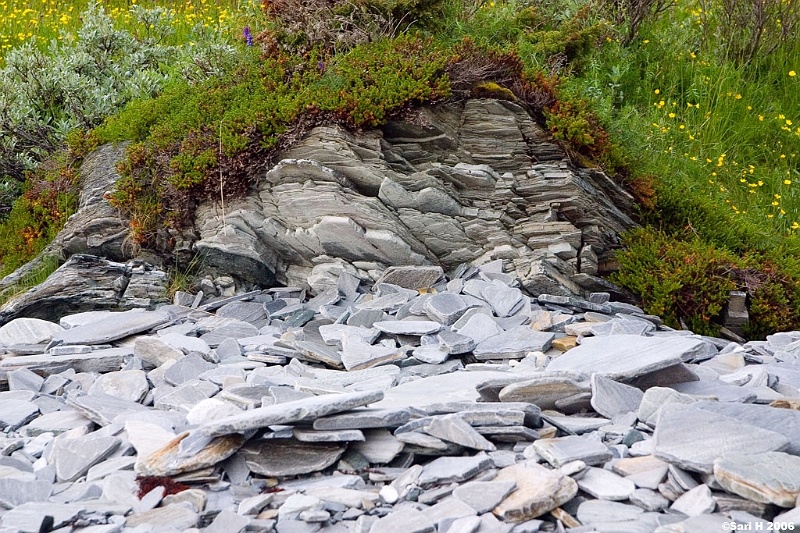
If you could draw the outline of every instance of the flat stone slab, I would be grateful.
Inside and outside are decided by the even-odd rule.
[[[51,530],[62,527],[72,522],[85,510],[85,506],[80,503],[64,504],[49,502],[29,502],[21,505],[0,516],[0,525],[6,528],[27,533]],[[46,517],[52,517],[51,521]]]
[[[117,398],[113,396],[98,393],[94,395],[89,395],[77,397],[68,397],[67,404],[73,406],[82,413],[89,419],[102,426],[108,425],[118,416],[124,413],[139,411],[150,411],[149,408],[139,403]]]
[[[341,361],[347,371],[356,370],[361,370],[387,364],[405,359],[405,354],[397,348],[393,347],[387,347],[380,344],[376,345],[371,345],[364,341],[359,337],[344,337],[342,345],[342,354]]]
[[[239,452],[252,472],[266,476],[279,477],[299,475],[320,471],[330,466],[340,458],[345,449],[345,445],[334,443],[314,443],[300,442],[293,439],[279,439],[275,440],[249,441]]]
[[[0,507],[7,509],[13,509],[16,507],[29,502],[40,502],[47,501],[53,491],[53,484],[47,481],[42,480],[32,481],[25,481],[7,478],[4,478],[0,480]]]
[[[779,409],[765,405],[749,404],[744,404],[729,402],[700,401],[692,405],[698,408],[711,412],[730,417],[747,424],[784,435],[789,441],[789,445],[785,451],[794,455],[800,455],[800,411],[791,409]]]
[[[420,336],[433,334],[439,332],[442,328],[441,324],[433,321],[407,320],[395,320],[393,321],[380,321],[373,324],[374,328],[380,331],[388,334],[403,335],[413,335]]]
[[[575,481],[556,470],[551,470],[538,464],[517,464],[500,470],[493,482],[514,481],[517,488],[498,505],[492,511],[494,515],[506,521],[518,523],[534,519],[562,505],[572,499],[578,493],[578,486]]]
[[[466,421],[457,414],[453,414],[434,417],[430,424],[425,427],[424,431],[430,435],[445,441],[454,443],[465,447],[479,450],[492,451],[496,449],[495,445],[490,442],[469,425]]]
[[[91,429],[91,421],[76,410],[65,408],[64,410],[51,412],[37,417],[26,426],[27,435],[35,436],[42,433],[51,432],[55,434],[59,434],[81,426]]]
[[[75,481],[86,473],[88,469],[106,458],[119,447],[121,440],[116,437],[100,437],[91,435],[71,439],[67,438],[56,441],[53,450],[52,462],[56,467],[56,474],[59,481]]]
[[[262,428],[268,426],[311,420],[327,415],[352,409],[380,401],[384,396],[383,391],[368,391],[340,394],[328,394],[254,409],[229,417],[209,422],[200,427],[201,431],[207,436],[217,436],[235,433],[242,433],[249,430]]]
[[[642,391],[634,387],[617,382],[598,374],[593,374],[591,380],[592,395],[591,404],[597,413],[608,418],[614,418],[615,416],[631,412],[638,412],[639,407],[644,394]]]
[[[546,351],[555,337],[554,333],[546,333],[534,330],[527,326],[517,326],[497,335],[488,338],[479,343],[473,351],[474,356],[478,360],[521,358],[531,351]]]
[[[346,413],[319,418],[313,422],[313,428],[316,430],[335,430],[381,428],[395,428],[407,423],[411,416],[410,410],[404,409],[387,409],[359,408]]]
[[[412,508],[397,511],[377,520],[369,530],[369,533],[435,533],[437,530],[436,525],[422,512]]]
[[[37,344],[49,341],[55,335],[65,330],[58,324],[35,318],[17,318],[0,327],[0,345],[7,346],[11,346],[17,344]]]
[[[526,380],[510,384],[502,388],[499,393],[499,399],[504,402],[525,402],[532,403],[543,409],[556,409],[556,401],[590,391],[590,384],[585,374],[568,372],[549,372],[537,375]]]
[[[658,415],[663,405],[670,403],[692,404],[698,400],[689,395],[680,393],[670,388],[662,387],[653,387],[644,392],[637,414],[638,419],[653,427],[658,419]]]
[[[630,379],[693,359],[696,355],[705,351],[707,345],[703,340],[680,337],[644,337],[633,335],[615,335],[607,337],[589,337],[584,339],[581,345],[566,352],[549,363],[547,367],[547,371],[568,370],[599,374],[613,380]]]
[[[670,509],[691,517],[712,513],[717,505],[711,491],[707,485],[701,484],[684,493],[677,499],[673,503]]]
[[[494,463],[490,457],[483,452],[471,457],[440,457],[424,466],[419,476],[418,483],[424,487],[434,485],[440,485],[454,482],[459,483],[470,479],[480,473],[494,467]]]
[[[743,403],[755,401],[757,394],[752,388],[736,386],[717,379],[703,379],[699,381],[694,381],[669,385],[675,390],[684,394],[702,396],[707,398],[714,397],[721,402],[730,402]]]
[[[658,457],[687,470],[705,473],[712,473],[715,459],[731,453],[741,452],[754,453],[785,450],[789,444],[788,439],[779,433],[759,428],[732,418],[688,405],[674,403],[664,405],[658,418],[653,438],[653,453]]]
[[[0,403],[0,429],[8,428],[14,430],[34,419],[39,413],[39,407],[34,403],[26,400],[8,399]]]
[[[169,321],[171,317],[168,313],[160,311],[130,311],[118,313],[110,313],[104,317],[89,324],[68,329],[53,335],[52,343],[56,345],[61,344],[83,344],[87,345],[104,344],[138,333],[144,332]]]
[[[376,285],[380,283],[388,283],[408,289],[415,290],[432,287],[444,274],[441,266],[392,266],[385,270],[381,277],[377,280]]]
[[[714,461],[713,470],[715,479],[727,491],[757,502],[774,504],[786,508],[794,508],[800,494],[800,457],[782,452],[769,452],[752,454],[743,449],[743,453],[733,453],[722,456]]]
[[[348,447],[359,454],[372,464],[387,464],[396,458],[398,454],[402,452],[405,444],[400,441],[389,431],[384,429],[368,429],[363,432],[365,437],[364,441],[355,442]]]
[[[467,336],[473,339],[477,344],[493,336],[500,334],[504,331],[495,321],[492,317],[482,313],[475,313],[466,320],[462,325],[461,323],[467,315],[465,313],[464,318],[454,325],[454,328],[458,326],[454,331],[459,334]]]
[[[579,488],[585,492],[599,499],[604,500],[621,501],[629,498],[636,488],[634,483],[608,470],[594,467],[590,467],[577,481]]]
[[[450,293],[440,293],[433,295],[425,301],[424,306],[425,313],[433,320],[447,326],[453,325],[468,308],[462,297],[456,294]]]
[[[570,462],[580,460],[588,465],[592,465],[604,463],[612,458],[610,450],[602,443],[579,436],[569,436],[556,438],[536,440],[532,446],[538,455],[557,468]]]
[[[480,397],[476,389],[477,385],[494,379],[509,378],[509,372],[491,371],[457,372],[432,376],[401,384],[386,390],[384,399],[372,406],[378,408],[394,408],[419,407],[451,401],[456,402],[464,401],[473,402]],[[520,379],[525,379],[525,374],[514,374]],[[436,391],[435,395],[429,391]]]
[[[125,522],[126,528],[135,528],[139,526],[149,526],[155,529],[162,529],[176,531],[185,531],[196,526],[200,516],[192,510],[184,506],[177,504],[172,504],[142,512],[132,514],[126,517]]]
[[[198,442],[184,445],[192,438],[192,433],[184,432],[169,442],[162,448],[155,451],[136,462],[135,470],[140,474],[146,476],[172,476],[213,466],[233,455],[244,444],[245,438],[241,435],[229,435],[213,438],[196,435]]]
[[[141,370],[120,370],[122,371],[110,372],[102,375],[97,378],[89,389],[88,394],[96,394],[98,393],[108,395],[133,402],[139,402],[145,395],[148,391],[149,387],[145,373]]]
[[[300,428],[294,428],[292,432],[294,438],[301,442],[349,442],[364,441],[365,437],[362,431],[358,430],[327,430],[323,431],[311,430]]]
[[[123,366],[125,357],[131,354],[131,350],[124,348],[109,348],[94,351],[90,353],[59,356],[43,355],[20,356],[6,359],[0,362],[0,371],[8,371],[18,368],[26,368],[47,375],[59,373],[71,369],[77,372],[91,372],[104,373],[118,370]]]
[[[510,493],[516,489],[516,481],[510,479],[505,481],[475,481],[467,483],[456,488],[453,492],[454,496],[474,509],[479,515],[490,511],[506,498]]]

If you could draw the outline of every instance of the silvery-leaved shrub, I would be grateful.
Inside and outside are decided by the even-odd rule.
[[[0,76],[0,146],[0,182],[4,191],[14,191],[25,174],[61,145],[70,131],[94,127],[133,99],[154,96],[163,88],[172,72],[192,81],[219,74],[234,64],[235,48],[224,41],[221,31],[197,27],[189,45],[178,46],[166,44],[174,31],[170,11],[164,8],[145,9],[134,5],[131,11],[137,21],[134,31],[119,30],[101,6],[92,5],[81,15],[83,24],[75,36],[63,34],[59,42],[54,40],[42,48],[33,40],[8,52]],[[5,193],[0,201],[7,206]]]

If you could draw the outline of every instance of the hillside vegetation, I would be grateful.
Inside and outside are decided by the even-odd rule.
[[[182,226],[199,199],[243,193],[260,165],[314,125],[337,123],[353,129],[375,127],[415,105],[453,98],[488,96],[519,101],[563,144],[577,164],[601,166],[638,197],[641,229],[629,234],[613,280],[640,296],[647,311],[663,316],[670,325],[712,334],[730,290],[744,289],[750,294],[751,336],[800,327],[800,57],[798,0],[637,0],[468,1],[464,0],[285,0],[168,4],[110,0],[98,4],[0,1],[1,93],[11,95],[0,103],[2,198],[9,211],[0,229],[1,272],[8,273],[40,251],[75,208],[75,168],[86,153],[103,141],[129,141],[128,154],[120,167],[124,178],[109,199],[130,219],[131,240],[142,246],[169,248],[168,229]]]

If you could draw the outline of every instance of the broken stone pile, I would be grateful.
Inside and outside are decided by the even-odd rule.
[[[21,317],[0,328],[0,377],[5,385],[0,395],[0,532],[81,531],[86,533],[199,531],[233,533],[245,531],[391,533],[610,532],[709,532],[749,523],[755,530],[800,522],[800,332],[778,333],[763,341],[736,343],[669,329],[637,307],[594,293],[588,299],[544,294],[531,297],[495,262],[479,267],[461,267],[448,282],[439,267],[390,267],[372,288],[360,287],[358,279],[342,271],[336,284],[308,299],[301,288],[272,288],[209,301],[179,293],[174,303],[152,311],[88,312],[65,316],[57,323]]]

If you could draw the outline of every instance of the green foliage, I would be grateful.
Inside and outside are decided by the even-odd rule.
[[[630,232],[626,237],[626,250],[617,254],[620,270],[612,276],[612,280],[634,291],[642,300],[646,311],[661,316],[672,327],[686,326],[697,333],[716,334],[723,309],[732,290],[745,290],[749,296],[750,322],[745,332],[750,338],[761,338],[773,332],[800,328],[800,262],[794,254],[785,249],[739,255],[707,243],[696,237],[681,239],[649,227]]]
[[[214,50],[221,56],[232,56],[235,49],[199,26],[197,31],[206,33],[202,46],[180,46],[164,44],[174,31],[170,11],[165,8],[143,9],[135,5],[130,11],[134,20],[131,31],[117,28],[102,6],[91,4],[81,16],[82,24],[75,35],[65,34],[43,46],[33,39],[5,53],[5,64],[0,70],[0,132],[0,178],[22,182],[25,172],[34,169],[38,163],[59,147],[72,130],[91,128],[132,100],[154,95],[162,89],[172,68],[191,79],[218,73],[218,63],[208,64],[208,50]]]
[[[24,186],[24,192],[15,202],[8,216],[0,225],[0,276],[7,275],[36,256],[55,236],[72,213],[77,209],[78,199],[76,192],[77,176],[76,168],[78,160],[65,151],[57,157],[50,159],[29,176]]]
[[[618,255],[620,270],[611,279],[632,290],[641,297],[647,312],[661,316],[669,326],[680,328],[682,320],[694,332],[710,334],[715,333],[712,321],[717,319],[729,297],[730,291],[737,289],[737,284],[731,279],[730,272],[737,258],[729,253],[712,247],[697,239],[685,241],[672,239],[665,234],[654,230],[641,229],[633,232],[626,237],[626,250]]]
[[[332,57],[320,49],[301,54],[281,54],[264,57],[252,50],[232,74],[192,85],[186,83],[170,85],[159,97],[133,103],[95,131],[102,141],[135,140],[119,168],[124,177],[112,196],[112,202],[131,218],[133,241],[141,244],[153,239],[157,231],[165,225],[176,224],[191,215],[191,203],[204,198],[216,198],[223,178],[225,194],[233,196],[246,191],[252,176],[243,159],[276,148],[283,134],[291,132],[301,121],[304,126],[327,123],[340,123],[352,128],[374,127],[411,105],[447,97],[450,89],[444,71],[448,56],[434,41],[404,34],[399,37],[356,46],[344,53]]]

